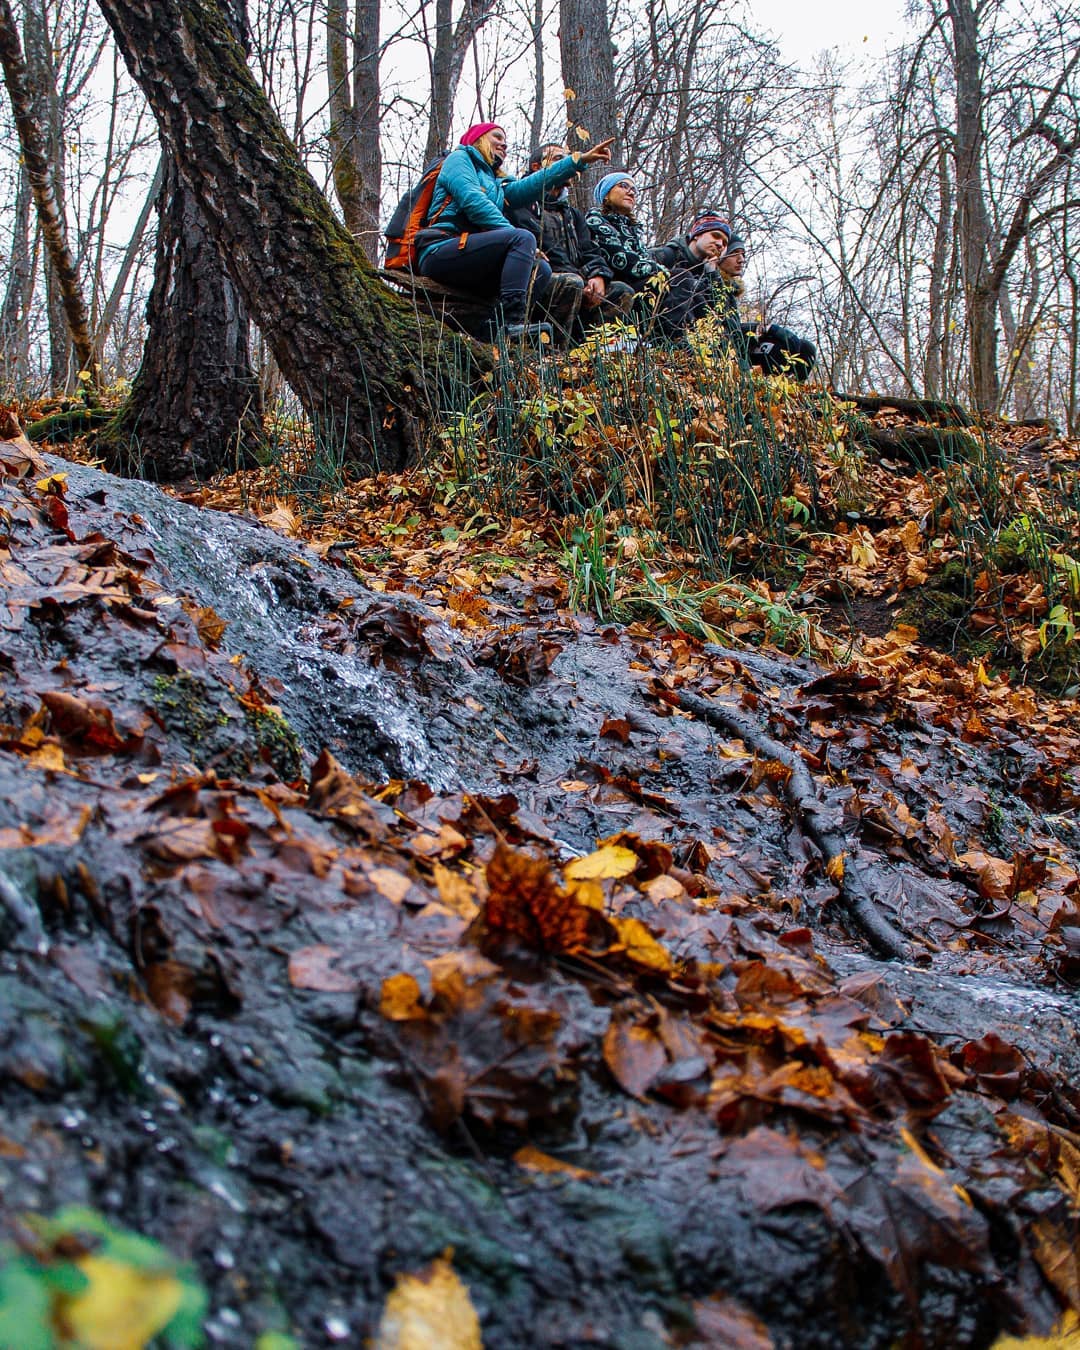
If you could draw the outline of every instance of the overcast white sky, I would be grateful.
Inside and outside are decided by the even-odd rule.
[[[821,49],[836,47],[851,55],[879,56],[906,31],[906,0],[827,0],[823,3],[806,0],[770,0],[766,6],[752,6],[755,20],[774,34],[786,59],[806,66]]]

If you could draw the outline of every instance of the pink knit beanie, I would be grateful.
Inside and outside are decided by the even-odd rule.
[[[499,127],[499,124],[492,122],[484,122],[471,125],[460,138],[460,144],[464,146],[470,146],[487,133]]]

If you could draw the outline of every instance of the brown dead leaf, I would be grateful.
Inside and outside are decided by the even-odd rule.
[[[167,818],[156,831],[144,837],[141,841],[144,851],[150,856],[165,863],[180,863],[219,856],[219,841],[211,823],[204,819],[178,818]]]
[[[384,979],[382,984],[379,1011],[384,1018],[393,1021],[403,1021],[425,1018],[427,1014],[422,1004],[420,986],[414,977],[406,973],[401,973]]]
[[[370,800],[356,781],[327,749],[323,749],[312,769],[308,797],[308,808],[346,820],[352,828],[370,838],[381,838],[384,831]]]
[[[103,702],[85,697],[79,697],[60,690],[49,690],[42,693],[42,703],[48,709],[54,731],[63,738],[69,751],[80,751],[87,754],[128,753],[142,745],[142,734],[121,735],[116,728],[112,711]]]
[[[351,993],[359,989],[359,981],[353,976],[336,968],[335,963],[341,958],[341,951],[326,945],[319,944],[296,950],[289,955],[289,981],[295,988],[332,993]]]
[[[575,1180],[589,1180],[597,1178],[597,1174],[587,1169],[581,1168],[554,1157],[529,1144],[519,1148],[513,1156],[514,1161],[524,1169],[541,1173],[563,1175]]]
[[[144,972],[148,994],[158,1011],[168,1020],[178,1026],[183,1026],[190,1014],[195,988],[195,974],[188,966],[172,960],[164,960],[148,965]]]
[[[479,906],[476,899],[475,889],[465,877],[440,863],[434,863],[434,879],[441,903],[454,913],[470,922],[479,912]]]
[[[1003,899],[1011,894],[1013,875],[1013,865],[1004,859],[992,856],[980,850],[970,850],[959,855],[957,861],[976,875],[979,893],[988,898]]]
[[[1075,1311],[1080,1311],[1080,1253],[1075,1240],[1075,1231],[1071,1232],[1063,1225],[1044,1215],[1037,1219],[1031,1227],[1036,1259],[1044,1275],[1066,1305]]]
[[[223,619],[210,607],[189,605],[185,604],[185,608],[194,622],[200,638],[211,651],[217,651],[228,625],[227,621]]]
[[[497,940],[506,939],[516,940],[533,949],[554,954],[570,953],[588,948],[598,931],[606,929],[605,921],[598,911],[580,904],[559,886],[547,862],[510,849],[500,843],[486,869],[489,895],[483,912],[488,933]]]
[[[609,717],[604,720],[598,735],[602,738],[609,738],[619,740],[622,744],[626,744],[630,741],[631,729],[629,720],[625,718]]]
[[[694,1303],[695,1329],[692,1339],[685,1343],[689,1350],[771,1350],[774,1343],[765,1325],[750,1311],[733,1299],[722,1295],[715,1295],[705,1300]]]
[[[366,874],[373,887],[394,904],[401,904],[412,888],[413,882],[408,876],[389,867],[380,866],[369,869]]]
[[[276,531],[289,537],[297,537],[302,531],[302,520],[296,511],[285,501],[279,498],[275,498],[273,509],[260,515],[259,519],[263,524]]]
[[[621,1088],[631,1096],[642,1098],[667,1065],[668,1057],[663,1041],[657,1030],[647,1023],[643,1024],[615,1018],[609,1025],[603,1040],[603,1055],[605,1063]]]

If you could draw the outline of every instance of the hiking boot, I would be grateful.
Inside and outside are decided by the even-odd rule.
[[[519,322],[506,324],[501,330],[499,335],[505,338],[524,341],[532,341],[538,344],[551,341],[553,336],[552,324],[544,322],[530,323]]]

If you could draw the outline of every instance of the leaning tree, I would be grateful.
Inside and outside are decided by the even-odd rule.
[[[230,275],[282,372],[302,402],[317,435],[331,440],[351,462],[367,467],[400,467],[416,449],[432,400],[434,362],[438,359],[437,334],[380,283],[358,243],[337,220],[247,67],[243,51],[218,0],[98,0],[129,69],[147,97],[181,183],[193,195]]]

